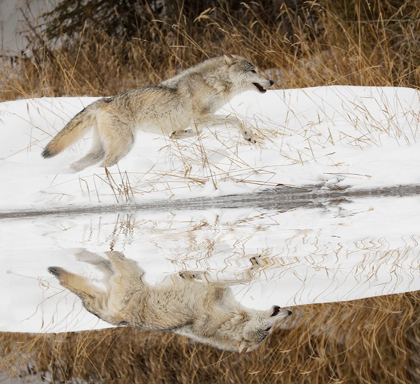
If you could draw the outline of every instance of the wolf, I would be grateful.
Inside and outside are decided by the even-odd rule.
[[[230,287],[231,285],[250,282],[256,269],[263,264],[259,256],[250,258],[252,265],[239,279],[227,279],[223,280],[213,279],[208,272],[196,271],[183,271],[167,277],[161,284],[151,286],[144,281],[145,273],[134,260],[125,257],[123,253],[115,251],[105,252],[107,259],[93,253],[85,251],[77,254],[79,260],[93,265],[103,272],[103,284],[105,289],[100,289],[92,284],[88,278],[69,272],[62,268],[53,266],[47,269],[59,280],[60,284],[81,298],[86,309],[104,321],[117,326],[128,326],[146,330],[155,330],[175,333],[223,350],[245,353],[256,349],[267,337],[281,320],[291,315],[291,311],[282,309],[275,305],[267,310],[255,310],[244,307],[236,301]]]
[[[241,56],[227,54],[223,56],[212,58],[186,70],[174,77],[157,84],[124,92],[112,97],[106,97],[98,100],[82,110],[52,139],[42,152],[44,158],[53,157],[75,142],[86,133],[89,128],[93,127],[93,146],[86,155],[71,165],[76,172],[101,161],[100,167],[110,167],[114,165],[130,151],[134,143],[136,130],[141,130],[169,135],[173,139],[177,139],[200,135],[204,127],[223,125],[238,128],[245,139],[253,143],[257,142],[250,130],[235,116],[216,115],[215,112],[237,95],[248,90],[254,90],[263,93],[275,83],[259,72],[257,67]]]

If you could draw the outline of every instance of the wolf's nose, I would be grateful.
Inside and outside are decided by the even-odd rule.
[[[271,87],[274,83],[274,81],[273,80],[269,80],[270,86]]]

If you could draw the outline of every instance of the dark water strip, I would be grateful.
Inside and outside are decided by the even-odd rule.
[[[299,187],[280,187],[273,189],[267,189],[252,193],[220,196],[216,197],[203,197],[187,199],[159,200],[152,200],[142,203],[125,203],[101,205],[102,204],[70,206],[59,208],[55,207],[42,209],[40,208],[34,209],[12,210],[0,212],[0,219],[25,218],[40,216],[70,216],[100,213],[126,213],[149,210],[161,211],[180,210],[204,210],[214,208],[224,209],[231,208],[238,208],[291,209],[301,207],[312,208],[332,203],[349,202],[354,198],[375,197],[403,197],[420,195],[420,185],[405,185],[373,189],[353,189],[349,187],[339,187],[335,186],[328,188],[324,184]]]

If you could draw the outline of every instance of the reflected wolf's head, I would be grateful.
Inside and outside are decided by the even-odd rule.
[[[146,330],[157,330],[176,333],[224,350],[240,352],[247,352],[256,349],[282,320],[293,313],[288,310],[282,310],[277,305],[266,311],[244,308],[235,298],[229,285],[250,282],[253,272],[262,264],[259,257],[251,258],[252,267],[247,270],[240,279],[226,280],[214,280],[209,273],[200,271],[184,271],[166,278],[164,282],[155,286],[147,284],[144,280],[144,272],[134,260],[125,258],[121,252],[106,252],[108,260],[94,253],[84,252],[77,254],[78,260],[92,264],[104,274],[102,282],[105,289],[101,290],[88,279],[78,274],[71,273],[59,267],[50,267],[49,271],[59,280],[60,284],[80,297],[87,310],[103,320],[115,325],[126,325]]]
[[[274,306],[266,311],[261,311],[246,309],[243,307],[227,322],[221,326],[214,336],[212,341],[215,346],[221,349],[243,353],[252,351],[258,348],[272,332],[275,327],[285,318],[293,314],[290,310],[281,310],[279,306]]]
[[[261,93],[265,93],[267,89],[271,87],[274,83],[274,81],[269,79],[265,76],[259,72],[258,68],[250,62],[245,58],[241,56],[234,55],[230,55],[226,54],[224,57],[225,64],[227,64],[229,68],[229,76],[232,83],[237,85],[241,90],[255,90]]]

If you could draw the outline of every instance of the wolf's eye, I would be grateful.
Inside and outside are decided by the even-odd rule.
[[[256,74],[257,72],[253,69],[251,70],[250,71],[250,72]]]
[[[269,332],[270,331],[272,327],[269,327],[264,330],[265,332]]]

